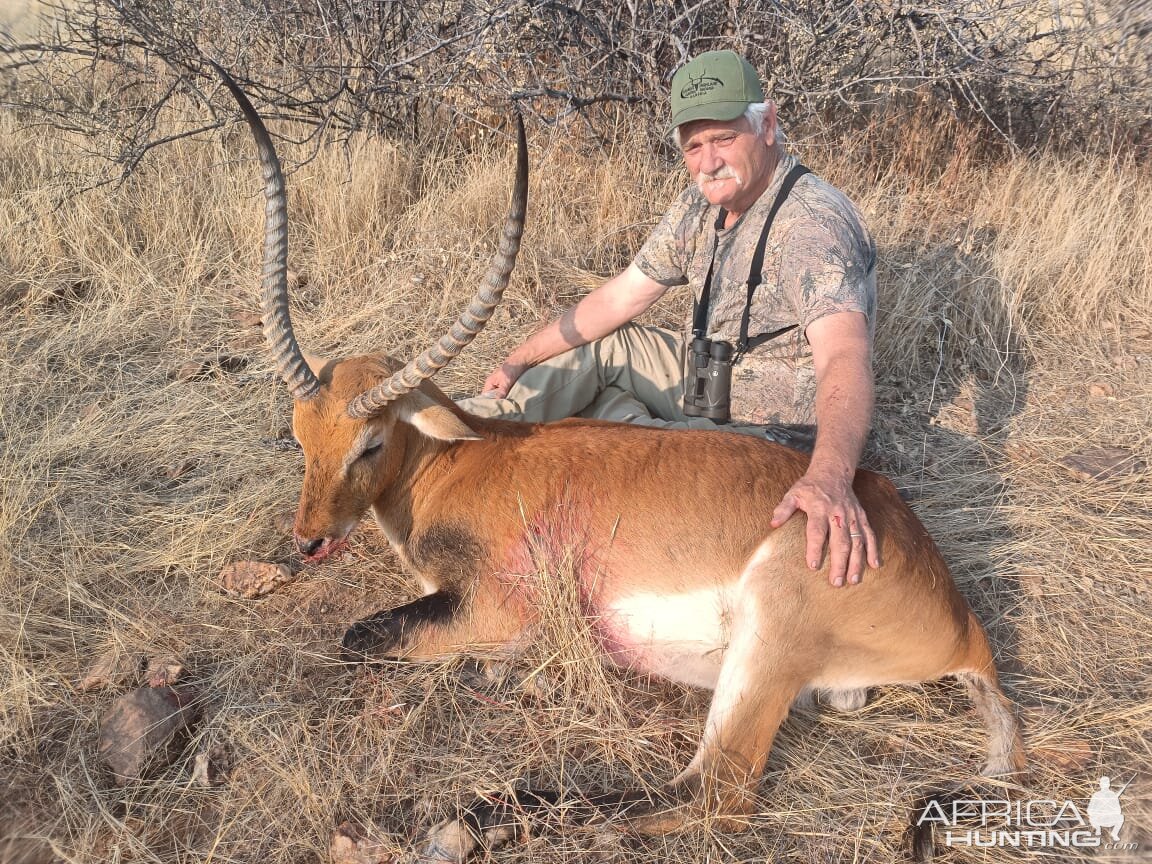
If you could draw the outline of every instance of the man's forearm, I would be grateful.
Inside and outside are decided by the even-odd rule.
[[[871,369],[850,356],[831,360],[818,382],[815,409],[817,421],[817,436],[809,472],[830,472],[850,478],[854,473],[861,457],[870,429],[874,399]]]
[[[603,301],[593,292],[530,337],[509,355],[508,362],[532,366],[552,358],[566,351],[605,336],[629,319],[616,322],[613,316],[604,314]]]
[[[806,331],[812,350],[817,383],[816,402],[817,438],[808,471],[789,489],[773,513],[772,526],[779,527],[799,509],[807,513],[806,556],[811,570],[820,569],[827,544],[830,583],[836,587],[861,581],[865,562],[874,567],[881,566],[879,547],[867,515],[853,492],[853,478],[869,432],[874,399],[871,366],[871,342],[864,314],[851,311],[831,314],[812,322]]]
[[[543,362],[568,350],[602,338],[636,317],[652,305],[665,289],[642,274],[633,266],[591,292],[556,319],[535,333],[509,355],[506,362],[527,367]]]

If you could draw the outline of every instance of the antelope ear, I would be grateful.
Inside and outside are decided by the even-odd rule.
[[[460,417],[447,407],[433,400],[419,390],[415,390],[397,400],[398,414],[399,419],[410,424],[423,434],[433,439],[445,441],[468,440],[479,440],[483,437],[470,428]]]
[[[321,376],[324,370],[332,361],[321,356],[312,354],[306,352],[302,352],[303,357],[307,365],[317,378]]]

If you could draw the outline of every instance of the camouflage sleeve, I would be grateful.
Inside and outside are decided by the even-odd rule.
[[[828,218],[806,219],[794,226],[784,241],[780,269],[781,283],[797,309],[802,330],[821,317],[844,311],[859,311],[866,316],[870,332],[874,326],[876,299],[875,276],[875,247],[866,229],[857,221],[838,214],[829,214]]]
[[[708,206],[707,202],[694,186],[689,187],[676,199],[646,240],[633,262],[645,275],[666,287],[687,284],[690,264],[695,253],[696,245]]]

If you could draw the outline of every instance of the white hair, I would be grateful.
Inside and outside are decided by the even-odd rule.
[[[748,122],[754,134],[758,136],[763,133],[765,120],[770,104],[766,102],[755,102],[748,105],[744,112],[743,116]],[[680,127],[675,127],[671,133],[672,140],[677,148],[681,147]],[[777,141],[781,142],[785,140],[784,133],[777,120],[776,135]]]
[[[756,103],[750,103],[745,110],[743,116],[749,123],[754,134],[758,136],[763,133],[765,117],[769,107],[769,103],[765,102],[760,102]]]

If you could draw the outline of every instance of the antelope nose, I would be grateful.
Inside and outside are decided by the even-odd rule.
[[[298,551],[306,557],[310,557],[318,551],[324,542],[324,538],[305,538],[296,536],[295,540]]]

